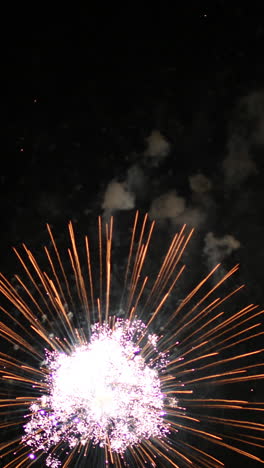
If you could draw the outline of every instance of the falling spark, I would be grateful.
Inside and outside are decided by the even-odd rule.
[[[1,305],[3,319],[0,323],[0,336],[7,341],[5,352],[0,352],[0,372],[2,387],[0,399],[1,431],[6,434],[0,448],[4,468],[27,467],[35,464],[53,468],[79,466],[86,460],[87,466],[144,467],[148,466],[199,467],[220,467],[224,464],[217,455],[227,449],[263,463],[257,451],[264,448],[263,421],[264,403],[240,399],[240,385],[263,379],[263,350],[257,346],[264,333],[260,319],[264,312],[251,304],[235,312],[225,312],[225,304],[242,286],[224,295],[222,285],[238,270],[236,265],[216,283],[212,281],[214,273],[219,269],[219,264],[208,274],[171,310],[172,293],[184,274],[183,255],[193,232],[186,233],[185,225],[174,237],[155,277],[145,275],[146,261],[152,238],[154,223],[150,225],[146,214],[140,227],[139,214],[136,213],[122,288],[117,302],[111,295],[116,292],[112,285],[113,219],[103,228],[101,218],[98,224],[98,269],[96,273],[89,238],[85,238],[85,262],[81,260],[72,223],[68,224],[71,246],[67,251],[72,275],[58,248],[50,227],[48,229],[53,253],[45,247],[49,270],[43,270],[30,250],[23,244],[26,259],[15,249],[16,254],[26,274],[27,282],[16,274],[16,286],[4,276],[0,275],[0,292],[15,307],[11,310]],[[229,383],[234,395],[229,398],[223,398],[223,389]],[[15,358],[9,343],[19,352],[19,359]]]

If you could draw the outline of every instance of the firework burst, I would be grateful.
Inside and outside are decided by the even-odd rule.
[[[7,344],[7,351],[0,353],[0,374],[2,378],[0,428],[5,437],[0,448],[5,468],[24,467],[34,465],[52,467],[88,466],[175,467],[223,467],[216,448],[229,450],[263,463],[256,450],[264,448],[263,403],[250,402],[239,397],[240,386],[263,378],[261,356],[264,351],[257,346],[264,333],[258,318],[264,313],[252,304],[232,313],[224,312],[224,303],[240,290],[241,286],[227,294],[221,293],[224,282],[238,270],[237,265],[213,284],[212,279],[218,265],[171,310],[173,292],[185,269],[181,259],[193,232],[186,233],[186,227],[176,234],[154,278],[145,275],[146,260],[154,225],[148,222],[147,215],[140,224],[138,212],[135,217],[124,277],[117,304],[116,298],[111,299],[113,219],[103,228],[99,217],[98,272],[94,270],[93,252],[87,236],[85,240],[85,261],[81,262],[72,224],[68,225],[71,244],[67,254],[71,270],[69,274],[49,227],[51,249],[44,248],[48,264],[48,273],[41,268],[31,251],[24,245],[25,258],[15,249],[28,281],[16,275],[16,285],[1,274],[0,290],[13,309],[1,306],[3,320],[0,324],[0,334]],[[14,357],[14,346],[20,357]]]

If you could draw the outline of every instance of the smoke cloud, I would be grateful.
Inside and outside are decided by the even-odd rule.
[[[203,252],[207,257],[209,266],[211,267],[216,264],[221,262],[229,255],[235,250],[237,250],[241,245],[240,243],[233,235],[227,234],[222,237],[216,237],[212,232],[208,232],[205,237],[204,242],[204,247]]]
[[[106,216],[111,214],[113,211],[120,210],[129,210],[134,208],[135,204],[135,197],[133,193],[129,191],[125,183],[121,183],[114,180],[108,184],[105,192],[102,207]]]
[[[160,132],[159,130],[153,130],[151,134],[145,139],[147,143],[147,147],[144,153],[144,156],[147,157],[152,158],[152,164],[157,166],[160,162],[160,161],[167,157],[170,152],[171,146],[170,144]]]

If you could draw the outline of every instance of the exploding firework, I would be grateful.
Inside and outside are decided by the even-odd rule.
[[[173,300],[173,293],[184,272],[183,254],[193,232],[186,233],[186,227],[176,234],[154,278],[145,274],[146,261],[154,226],[146,215],[140,224],[138,212],[135,217],[123,280],[118,297],[111,297],[113,220],[103,228],[99,217],[98,272],[94,266],[94,251],[85,237],[85,261],[81,262],[73,227],[70,222],[69,231],[71,244],[67,254],[71,270],[69,274],[49,226],[50,249],[45,248],[49,272],[42,270],[31,251],[24,245],[25,259],[16,249],[15,251],[26,274],[27,282],[16,274],[16,285],[1,274],[0,291],[13,308],[1,307],[4,320],[0,324],[0,333],[6,342],[6,350],[0,354],[0,373],[2,378],[1,401],[1,431],[4,435],[0,453],[6,468],[23,467],[34,465],[55,468],[73,466],[157,467],[162,466],[185,467],[220,467],[224,465],[217,454],[227,449],[263,463],[256,450],[264,448],[262,433],[264,429],[261,419],[264,409],[264,403],[251,402],[240,397],[244,384],[263,378],[261,354],[264,350],[256,347],[264,333],[258,320],[263,312],[252,304],[234,312],[224,312],[224,305],[242,286],[226,294],[220,291],[226,280],[238,270],[237,265],[213,283],[213,275],[218,270],[219,264],[208,274],[181,301]]]

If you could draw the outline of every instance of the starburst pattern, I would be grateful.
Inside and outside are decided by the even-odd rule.
[[[185,268],[181,258],[193,232],[186,233],[186,226],[175,235],[156,275],[151,278],[144,271],[154,225],[145,216],[140,229],[138,212],[134,222],[123,285],[116,299],[111,297],[113,219],[106,227],[105,236],[99,219],[98,272],[94,273],[89,237],[85,238],[85,261],[81,262],[72,224],[68,225],[72,247],[68,251],[72,275],[58,249],[51,230],[48,226],[53,254],[45,247],[49,268],[48,272],[40,267],[34,255],[24,246],[28,261],[15,249],[29,282],[16,275],[17,287],[1,274],[0,290],[7,300],[13,304],[14,310],[0,307],[5,319],[0,323],[0,335],[19,350],[19,358],[14,357],[14,349],[0,353],[0,370],[3,391],[1,399],[2,421],[0,429],[9,431],[10,435],[0,446],[5,468],[25,467],[34,464],[53,468],[75,466],[81,466],[85,459],[90,466],[105,464],[117,466],[158,467],[168,464],[174,467],[219,467],[224,466],[212,447],[228,449],[263,463],[256,451],[264,447],[262,419],[264,404],[240,399],[238,391],[240,385],[262,379],[263,351],[258,345],[264,333],[259,319],[264,312],[252,304],[237,311],[226,312],[226,302],[240,290],[242,285],[227,294],[222,289],[225,282],[238,270],[236,266],[213,282],[213,275],[219,268],[219,264],[197,284],[181,301],[171,301],[176,286],[181,279]],[[226,396],[223,390],[230,383],[230,395]],[[207,388],[214,389],[208,397]]]
[[[141,348],[135,344],[144,337],[146,326],[139,320],[131,322],[118,319],[111,328],[106,324],[95,324],[92,328],[90,344],[75,347],[70,355],[56,352],[47,354],[48,375],[46,384],[51,394],[42,396],[39,401],[32,404],[30,421],[24,426],[27,435],[22,438],[24,442],[37,451],[42,450],[48,452],[50,448],[63,441],[72,449],[80,443],[85,446],[89,441],[102,447],[108,447],[112,452],[123,453],[130,446],[138,445],[142,440],[152,437],[162,438],[168,430],[163,420],[164,410],[164,396],[161,392],[161,388],[158,372],[165,366],[164,357],[157,354],[154,364],[147,365],[140,354]],[[57,467],[59,462],[55,457],[48,460],[48,466]],[[153,347],[152,343],[157,337],[149,335],[147,342],[149,347]]]

